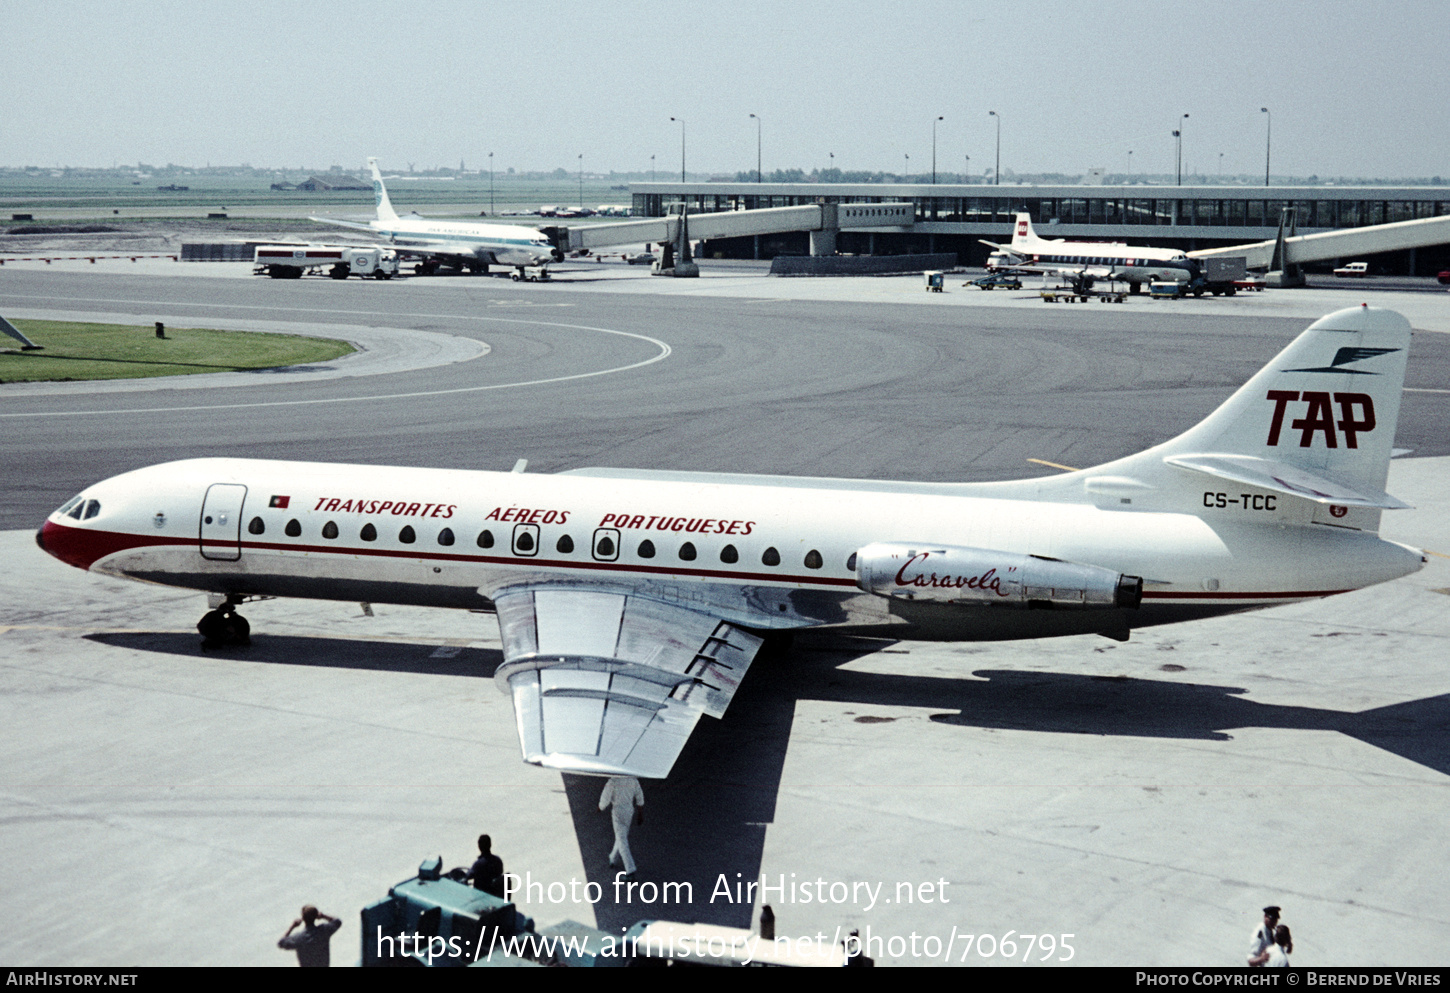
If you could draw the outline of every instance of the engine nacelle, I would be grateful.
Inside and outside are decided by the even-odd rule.
[[[857,584],[863,591],[890,598],[948,603],[1058,609],[1075,608],[1136,608],[1141,604],[1143,580],[1107,569],[1038,556],[966,547],[874,543],[857,551]]]

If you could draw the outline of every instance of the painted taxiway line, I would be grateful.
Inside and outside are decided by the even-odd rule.
[[[444,389],[345,397],[246,402],[240,403],[101,410],[44,411],[0,413],[2,419],[40,417],[113,416],[140,414],[205,411],[369,402],[384,400],[413,399],[544,385],[585,379],[625,372],[654,364],[668,358],[672,352],[671,346],[663,341],[644,334],[597,327],[548,321],[468,315],[452,319],[487,321],[588,331],[637,339],[655,346],[659,351],[651,357],[631,363],[599,370],[531,380]]]

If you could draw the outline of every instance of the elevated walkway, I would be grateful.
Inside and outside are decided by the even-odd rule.
[[[812,255],[829,255],[835,252],[835,235],[841,230],[908,230],[914,221],[914,209],[911,203],[883,203],[879,204],[822,204],[698,214],[690,214],[688,221],[689,236],[696,240],[746,237],[800,231],[810,232]],[[679,235],[680,215],[676,215],[632,221],[560,228],[559,245],[562,251],[592,250],[630,244],[675,242]]]
[[[1276,239],[1242,245],[1194,251],[1187,254],[1196,259],[1230,256],[1244,256],[1246,266],[1251,269],[1280,268],[1327,260],[1374,254],[1450,243],[1450,215],[1304,235],[1295,235],[1282,238],[1282,258],[1275,259],[1275,250],[1280,242]]]

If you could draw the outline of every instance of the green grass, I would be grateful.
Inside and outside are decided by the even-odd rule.
[[[155,338],[154,325],[132,326],[17,319],[11,323],[44,350],[20,351],[20,343],[0,334],[0,382],[21,382],[126,379],[265,369],[329,361],[355,351],[344,341],[275,334],[167,327],[165,340]]]

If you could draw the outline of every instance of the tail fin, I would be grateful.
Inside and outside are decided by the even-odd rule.
[[[1018,212],[1016,216],[1011,245],[1014,249],[1027,246],[1040,240],[1032,224],[1030,214],[1025,212]]]
[[[1181,435],[1125,462],[1151,460],[1294,494],[1328,506],[1340,517],[1345,507],[1390,508],[1407,506],[1384,493],[1399,410],[1411,335],[1410,323],[1396,312],[1364,305],[1335,312],[1316,321],[1247,383],[1204,420]]]
[[[376,158],[370,157],[366,160],[371,170],[377,208],[377,219],[381,221],[395,221],[399,219],[397,214],[391,204],[378,167]]]

